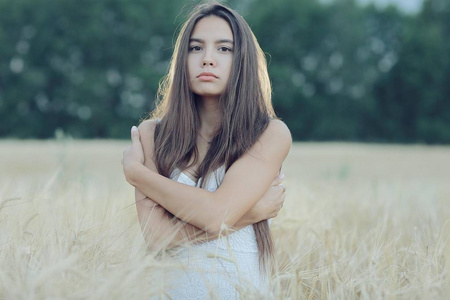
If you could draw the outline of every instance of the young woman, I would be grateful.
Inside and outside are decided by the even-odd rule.
[[[275,217],[283,204],[285,191],[280,173],[281,166],[290,149],[292,136],[284,123],[276,119],[271,103],[271,89],[264,55],[246,21],[233,10],[216,3],[198,5],[181,29],[177,39],[169,71],[161,87],[161,98],[152,118],[131,129],[132,145],[125,150],[122,162],[126,180],[134,186],[139,219],[149,248],[157,251],[181,245],[175,257],[187,266],[186,272],[177,274],[169,294],[175,299],[205,299],[215,295],[221,298],[237,298],[248,287],[266,290],[265,274],[273,249],[267,219]]]

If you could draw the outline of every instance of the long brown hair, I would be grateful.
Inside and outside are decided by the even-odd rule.
[[[173,55],[168,73],[160,84],[157,107],[152,113],[151,117],[160,120],[155,130],[155,160],[159,173],[167,177],[171,175],[175,168],[183,170],[198,162],[198,151],[196,145],[196,136],[200,123],[197,107],[198,96],[191,91],[188,77],[187,60],[189,40],[195,25],[201,19],[208,16],[217,16],[227,21],[232,31],[234,40],[233,61],[231,72],[227,85],[219,100],[220,107],[223,114],[221,125],[211,142],[206,155],[196,171],[197,178],[205,178],[215,170],[224,165],[226,170],[254,144],[268,125],[270,119],[276,117],[271,102],[271,87],[267,71],[267,66],[264,54],[246,21],[236,12],[218,3],[208,3],[198,5],[181,28],[176,41]],[[253,224],[260,256],[260,266],[265,269],[273,255],[273,244],[268,224],[266,220]]]

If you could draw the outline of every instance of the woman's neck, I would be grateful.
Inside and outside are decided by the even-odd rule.
[[[222,114],[219,105],[219,101],[217,97],[211,98],[213,97],[202,97],[199,101],[198,110],[199,108],[200,126],[199,130],[202,137],[211,140],[219,127],[221,123],[222,119]]]

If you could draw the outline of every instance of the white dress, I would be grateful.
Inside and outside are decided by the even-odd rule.
[[[244,297],[250,293],[255,296],[255,292],[267,295],[268,288],[266,278],[261,272],[259,266],[259,254],[253,226],[250,225],[217,240],[184,247],[175,257],[176,261],[181,263],[182,267],[171,274],[171,287],[167,292],[171,299],[238,299]],[[210,191],[216,190],[225,176],[225,168],[221,167],[210,175],[206,184],[206,189]],[[196,186],[195,182],[183,173],[175,171],[170,178],[187,185]]]

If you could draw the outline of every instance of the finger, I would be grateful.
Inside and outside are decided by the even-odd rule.
[[[140,143],[140,137],[138,128],[135,126],[134,125],[131,129],[131,136],[132,142],[133,144]]]
[[[284,185],[280,184],[279,187],[283,189],[283,195],[286,191],[286,187]]]
[[[272,183],[272,186],[277,186],[281,184],[282,182],[282,181],[278,176],[276,177],[275,178]]]
[[[279,198],[278,197],[276,205],[275,207],[279,208],[277,209],[281,209],[281,207],[283,207],[285,200],[285,194],[283,194],[285,193],[281,194]]]
[[[276,176],[273,182],[273,184],[274,186],[279,185],[282,183],[285,177],[284,173],[280,173],[280,174]]]
[[[277,186],[281,184],[283,182],[284,178],[284,176],[280,177],[281,176],[277,176],[277,178],[276,176],[272,183],[273,186]]]

